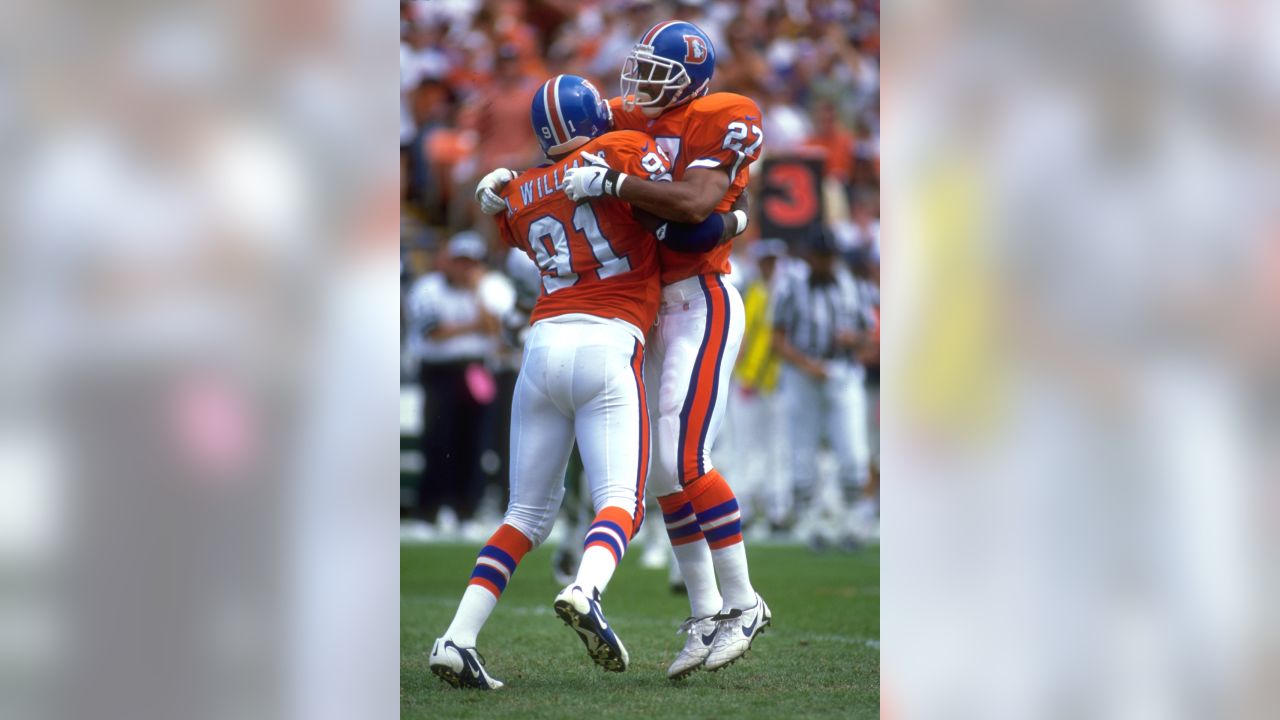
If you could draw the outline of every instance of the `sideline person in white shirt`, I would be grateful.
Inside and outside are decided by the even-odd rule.
[[[482,422],[498,391],[488,364],[499,349],[500,318],[514,307],[515,293],[509,280],[486,267],[487,243],[477,232],[465,231],[452,237],[441,256],[440,270],[423,276],[411,288],[407,304],[410,352],[417,362],[419,380],[424,392],[423,452],[426,464],[418,509],[422,519],[432,523],[441,508],[448,505],[464,523],[472,518],[485,486],[480,464]]]

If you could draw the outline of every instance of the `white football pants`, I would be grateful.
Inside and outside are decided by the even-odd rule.
[[[639,521],[643,516],[644,485],[650,452],[649,427],[643,381],[644,348],[638,330],[626,322],[575,315],[541,320],[530,329],[512,403],[510,501],[504,520],[528,536],[536,546],[548,537],[563,498],[566,466],[576,437],[595,512],[608,505],[623,508]]]
[[[741,342],[745,324],[742,300],[737,290],[720,276],[712,274],[692,277],[664,286],[657,328],[648,348],[649,384],[655,442],[655,451],[649,481],[654,496],[660,497],[671,494],[712,469],[711,450],[720,429],[731,392],[730,380]]]

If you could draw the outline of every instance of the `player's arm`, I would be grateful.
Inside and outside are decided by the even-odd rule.
[[[685,181],[650,180],[613,169],[604,163],[603,159],[585,152],[580,154],[591,164],[567,170],[561,187],[572,200],[580,202],[596,197],[607,196],[616,197],[661,218],[690,225],[698,225],[715,216],[714,209],[730,186],[727,174],[717,169],[701,168],[687,171]],[[748,219],[746,211],[734,209],[728,213],[724,226],[734,237],[745,231]]]
[[[633,207],[633,215],[642,226],[654,233],[660,242],[678,252],[703,253],[735,237],[731,231],[733,221],[729,213],[714,214],[702,222],[694,224],[677,223],[660,218],[646,211]],[[726,223],[726,217],[730,218]]]
[[[499,239],[507,246],[523,250],[524,248],[518,241],[508,216],[497,214],[493,218],[498,230]],[[499,198],[499,201],[503,203],[503,208],[506,209],[506,201]]]
[[[699,168],[688,170],[682,181],[651,181],[610,167],[598,156],[582,153],[589,165],[568,170],[562,185],[570,198],[577,202],[600,196],[616,197],[666,220],[695,224],[706,220],[729,188],[730,180],[726,172],[719,169]]]
[[[730,180],[726,172],[719,169],[698,168],[687,171],[683,180],[666,183],[659,183],[619,174],[616,192],[618,198],[666,219],[686,223],[700,223],[712,215],[716,206],[724,196],[729,187]]]
[[[730,240],[740,233],[737,212],[746,213],[748,205],[747,194],[745,190],[739,196],[730,212],[713,214],[700,223],[680,223],[666,220],[633,205],[633,215],[648,229],[655,233],[660,241],[677,252],[700,253],[706,252]]]
[[[746,197],[739,197],[730,213],[713,213],[699,222],[687,223],[675,222],[632,204],[632,215],[669,248],[680,252],[703,253],[739,234],[745,227]],[[624,172],[639,181],[650,182],[660,186],[673,184],[669,164],[661,150],[655,146],[653,151],[649,150],[652,140],[645,137],[643,146],[637,151],[636,145],[623,142],[608,153],[614,163]],[[583,152],[583,158],[604,168],[602,157]],[[740,210],[744,221],[739,224],[735,212]],[[571,169],[566,174],[566,179],[575,170]]]
[[[700,124],[705,129],[689,142],[686,150],[693,159],[679,182],[658,183],[631,176],[611,158],[607,161],[584,153],[583,158],[593,165],[566,172],[563,185],[567,195],[576,202],[603,195],[616,197],[666,219],[688,223],[699,223],[711,216],[742,168],[758,158],[763,144],[763,133],[759,125],[760,111],[754,103],[744,97],[700,117]],[[744,230],[746,217],[744,212],[740,217]]]

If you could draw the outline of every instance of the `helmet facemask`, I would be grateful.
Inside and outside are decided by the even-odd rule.
[[[621,75],[621,91],[624,109],[629,111],[637,107],[644,109],[646,115],[656,115],[673,103],[690,84],[690,79],[683,65],[675,61],[653,54],[651,46],[637,44],[624,63]]]

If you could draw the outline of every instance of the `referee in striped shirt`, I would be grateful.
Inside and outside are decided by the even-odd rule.
[[[792,449],[792,463],[797,529],[815,544],[827,540],[854,543],[855,505],[867,480],[869,456],[866,427],[864,368],[856,359],[870,338],[872,306],[847,269],[838,262],[832,237],[826,231],[809,242],[804,255],[807,262],[780,288],[773,311],[773,340],[783,364],[780,385],[786,409]],[[842,515],[814,505],[819,443],[825,437],[835,453],[846,513]]]

